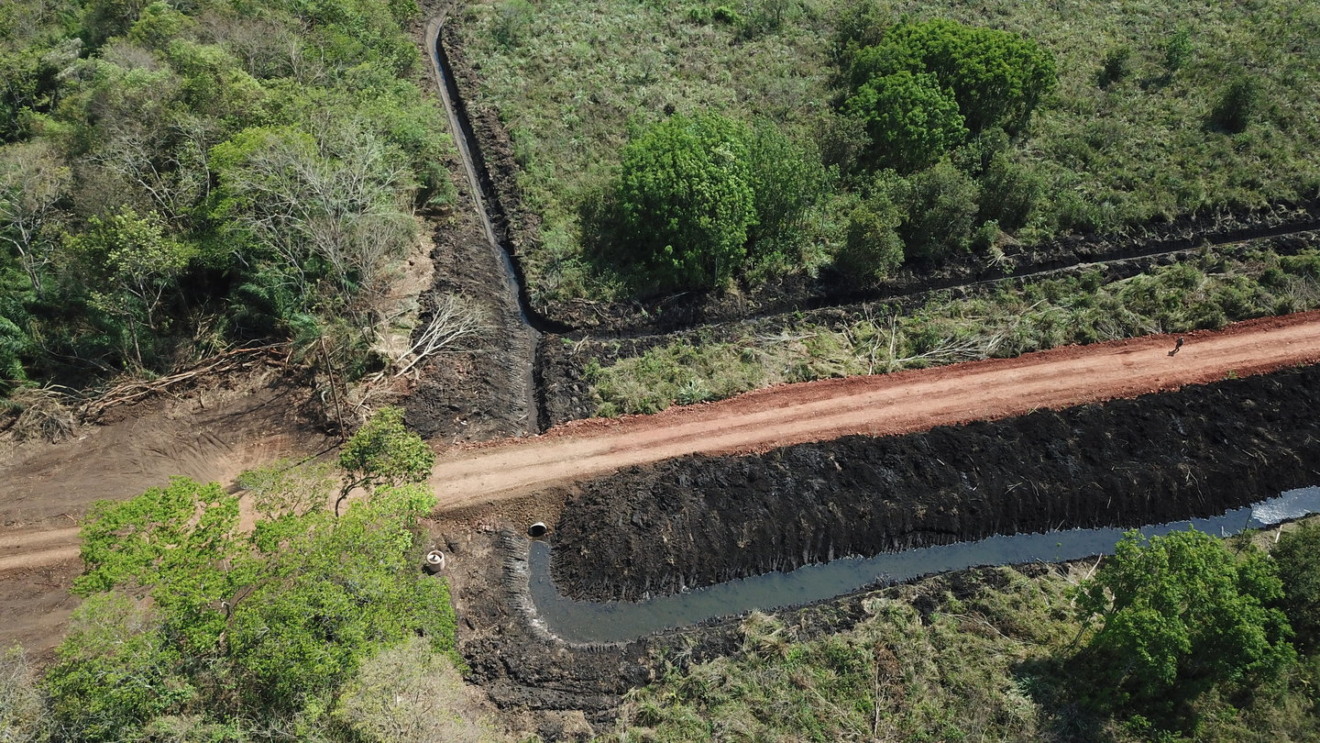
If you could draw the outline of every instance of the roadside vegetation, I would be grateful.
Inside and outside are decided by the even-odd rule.
[[[820,321],[812,315],[789,316],[772,328],[753,322],[722,329],[718,338],[708,331],[684,335],[633,356],[612,357],[607,351],[585,362],[597,414],[606,416],[655,412],[670,406],[715,400],[775,384],[861,374],[874,374],[993,357],[1012,357],[1036,350],[1150,334],[1219,328],[1232,321],[1320,308],[1320,252],[1310,249],[1285,257],[1265,248],[1240,250],[1218,249],[1129,278],[1107,280],[1099,268],[1066,277],[1029,280],[1020,285],[1009,284],[963,296],[941,292],[915,307],[867,306],[847,320]]]
[[[1310,41],[1320,29],[1320,11],[1294,3],[1097,5],[1093,3],[918,3],[895,0],[742,0],[732,3],[694,2],[484,0],[471,5],[462,29],[468,59],[480,60],[478,106],[496,110],[512,137],[527,206],[543,219],[539,244],[523,247],[531,294],[543,307],[578,297],[597,300],[697,289],[755,286],[770,276],[804,272],[860,287],[903,264],[917,268],[972,253],[991,258],[1005,245],[1075,232],[1120,232],[1130,225],[1251,208],[1275,201],[1316,198],[1320,169],[1310,154],[1320,140],[1320,53]],[[770,250],[753,233],[766,215],[745,203],[775,180],[749,179],[744,145],[721,149],[725,164],[671,157],[666,171],[649,168],[638,152],[656,152],[661,133],[718,117],[725,130],[771,130],[786,140],[793,171],[825,176],[791,180],[801,211],[777,227]],[[679,191],[699,173],[722,183],[718,209],[683,214],[682,205],[638,200],[638,173],[660,190]],[[701,272],[663,270],[673,256],[707,255]],[[610,240],[612,229],[644,240]]]
[[[1146,540],[1130,534],[1101,564],[1049,569],[1038,578],[1008,567],[975,571],[956,581],[934,581],[936,591],[917,600],[918,587],[900,588],[863,601],[866,616],[849,630],[804,640],[796,636],[800,628],[782,619],[753,614],[742,624],[743,642],[737,654],[704,663],[673,665],[665,680],[632,693],[613,741],[808,740],[1201,741],[1302,741],[1320,736],[1315,679],[1316,659],[1302,650],[1316,639],[1302,629],[1314,618],[1312,581],[1297,571],[1314,571],[1320,530],[1313,524],[1284,533],[1271,557],[1240,538],[1221,541],[1195,531]]]
[[[1197,741],[1304,741],[1320,735],[1316,628],[1320,626],[1320,522],[1312,521],[1221,540],[1193,530],[1148,539],[1128,533],[1110,558],[1067,566],[979,569],[889,589],[858,600],[859,614],[828,605],[775,617],[755,613],[741,623],[741,644],[730,655],[696,663],[683,651],[671,656],[662,679],[628,694],[615,728],[602,741],[812,740]],[[76,588],[86,598],[52,666],[39,674],[16,649],[0,655],[0,732],[5,740],[452,741],[503,740],[460,677],[453,649],[454,616],[443,579],[422,575],[416,523],[431,497],[388,476],[338,518],[325,509],[332,496],[328,469],[270,469],[250,473],[242,480],[261,515],[251,532],[238,527],[236,497],[185,479],[95,511],[84,532],[86,571]],[[822,633],[819,627],[841,621],[847,629]],[[404,455],[395,471],[412,470]]]
[[[452,186],[443,164],[450,147],[439,111],[417,86],[421,61],[403,27],[419,13],[413,0],[122,2],[115,0],[8,0],[0,5],[0,278],[0,395],[27,381],[83,387],[125,372],[150,376],[238,344],[293,340],[302,348],[322,339],[346,374],[361,370],[379,323],[382,300],[399,260],[417,244],[415,212],[451,200]]]
[[[387,409],[350,441],[336,471],[328,466],[282,464],[248,473],[239,480],[257,517],[251,528],[241,524],[239,496],[182,477],[125,502],[102,502],[92,509],[81,532],[86,570],[73,587],[83,600],[52,663],[39,678],[15,650],[6,655],[0,671],[0,739],[17,741],[318,740],[331,741],[490,740],[491,732],[458,675],[463,660],[454,652],[455,617],[446,580],[421,571],[423,544],[418,523],[434,506],[434,496],[422,488],[435,455]],[[336,479],[368,490],[337,515],[329,508]]]

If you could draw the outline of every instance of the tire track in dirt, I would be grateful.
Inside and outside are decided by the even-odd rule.
[[[29,549],[35,546],[48,546],[54,543],[71,543],[76,542],[79,530],[76,526],[72,528],[22,532],[15,532],[0,534],[0,558],[6,557],[10,551],[21,551]]]
[[[0,573],[14,570],[52,565],[78,558],[80,554],[78,527],[70,528],[0,533]]]
[[[850,434],[893,435],[975,420],[997,420],[1044,408],[1055,409],[1160,391],[1224,378],[1266,373],[1283,367],[1320,362],[1320,311],[1237,323],[1221,331],[1186,334],[1187,344],[1173,357],[1174,336],[1157,335],[1093,345],[1067,347],[1017,357],[965,363],[931,369],[781,386],[720,402],[624,419],[583,421],[560,427],[541,437],[457,450],[443,455],[429,480],[444,510],[480,506],[623,468],[696,453],[716,454],[761,451],[792,444],[827,440]]]
[[[80,546],[76,543],[69,546],[26,553],[4,557],[0,557],[0,573],[15,570],[47,566],[73,560],[80,556]]]

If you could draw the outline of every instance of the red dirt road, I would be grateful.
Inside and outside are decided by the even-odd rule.
[[[979,419],[1000,419],[1042,408],[1060,408],[1219,380],[1232,373],[1242,376],[1263,373],[1287,366],[1320,362],[1320,311],[1235,324],[1222,331],[1187,334],[1187,344],[1172,357],[1173,336],[1153,336],[892,374],[779,386],[720,402],[616,420],[578,421],[542,435],[458,448],[443,453],[430,479],[443,511],[490,504],[627,467],[695,453],[743,453],[852,434],[893,435]],[[16,466],[0,467],[8,492],[0,492],[0,516],[28,515],[26,532],[0,531],[0,573],[68,561],[77,556],[76,531],[55,525],[58,512],[78,514],[95,497],[126,498],[177,473],[228,480],[243,469],[292,452],[262,414],[264,394],[222,411],[192,411],[192,416],[169,415],[169,423],[133,421],[128,434],[110,429],[93,432],[92,440],[60,444]],[[217,436],[242,441],[239,457],[228,440],[209,447],[191,445]]]
[[[452,451],[439,462],[429,482],[440,497],[440,510],[480,505],[631,466],[696,453],[724,453],[754,451],[854,434],[893,435],[970,421],[1000,419],[1042,408],[1060,408],[1216,381],[1232,374],[1244,376],[1320,361],[1320,311],[1235,324],[1222,331],[1186,334],[1186,344],[1171,357],[1175,336],[1152,336],[1094,345],[1066,347],[1009,359],[980,361],[881,376],[859,377],[775,387],[716,403],[612,421],[592,420],[567,425],[535,439],[522,439]]]

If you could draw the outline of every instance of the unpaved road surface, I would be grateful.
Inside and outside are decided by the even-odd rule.
[[[1222,331],[1186,334],[1186,344],[1173,356],[1175,337],[1162,335],[1046,351],[1009,359],[995,359],[873,377],[859,377],[774,387],[721,402],[612,421],[595,420],[569,424],[540,437],[452,451],[444,456],[432,473],[431,484],[440,497],[440,510],[479,506],[551,486],[688,454],[759,451],[790,444],[827,440],[849,434],[892,435],[974,420],[1001,419],[1043,408],[1059,408],[1165,390],[1222,379],[1231,375],[1244,376],[1320,361],[1320,311],[1235,324]]]
[[[113,413],[100,425],[82,427],[71,440],[54,444],[0,442],[0,651],[17,642],[38,655],[48,652],[61,638],[69,615],[78,602],[67,590],[83,567],[79,555],[77,522],[96,499],[127,499],[151,487],[167,484],[171,476],[182,475],[205,481],[229,482],[242,471],[283,457],[303,456],[322,450],[332,443],[300,419],[298,412],[302,391],[259,374],[230,388],[194,391],[183,399],[165,398]]]
[[[0,572],[41,565],[73,560],[79,556],[78,527],[70,528],[0,533]]]

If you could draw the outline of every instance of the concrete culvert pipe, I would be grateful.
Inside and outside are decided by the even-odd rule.
[[[537,538],[545,536],[548,531],[547,525],[543,522],[534,522],[529,528],[527,533],[530,537]]]
[[[427,571],[433,574],[438,572],[444,569],[446,560],[444,553],[439,550],[433,550],[428,552],[425,558],[425,567]]]

